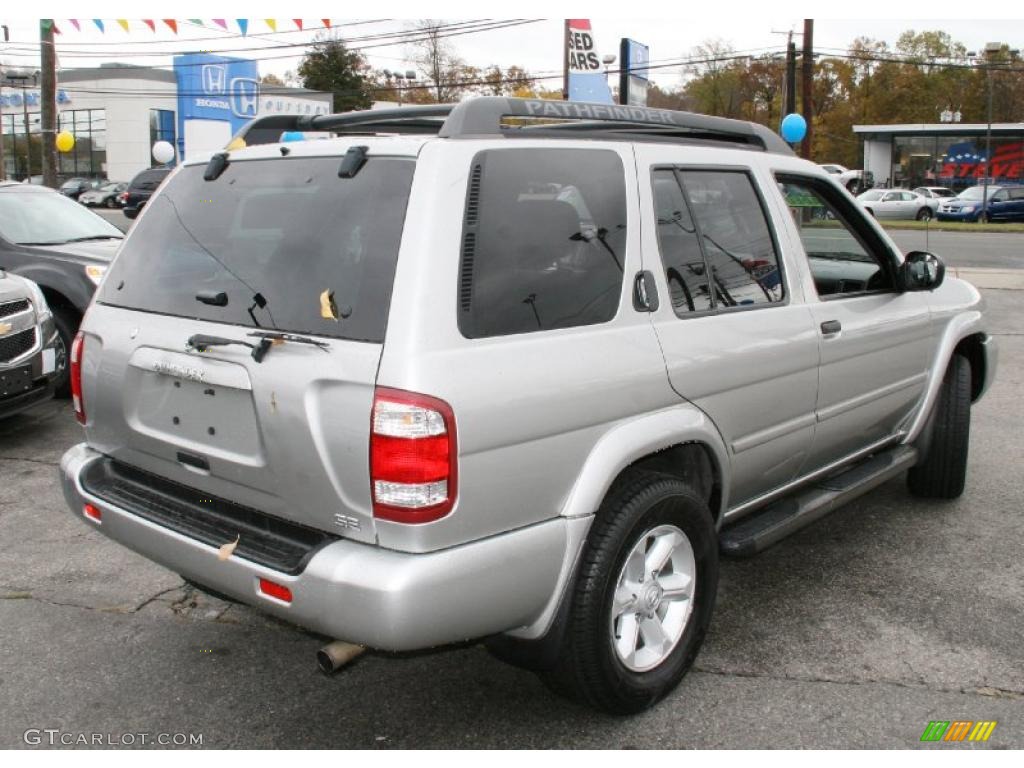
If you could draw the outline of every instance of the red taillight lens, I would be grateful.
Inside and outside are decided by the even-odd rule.
[[[261,593],[279,600],[289,603],[292,601],[292,593],[290,589],[280,584],[261,578],[259,581],[259,588]]]
[[[84,336],[79,330],[72,343],[70,353],[70,385],[75,416],[79,423],[84,425],[86,421],[86,416],[82,394],[81,370],[84,348]]]
[[[98,522],[102,522],[102,514],[100,509],[91,504],[87,503],[83,507],[83,514],[87,517],[92,519]]]
[[[427,523],[438,519],[451,512],[457,492],[457,460],[455,418],[450,405],[436,398],[399,390],[376,388],[371,422],[370,471],[374,516],[379,519],[403,523]]]

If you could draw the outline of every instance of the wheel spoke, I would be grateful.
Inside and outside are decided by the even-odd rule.
[[[667,533],[657,538],[654,545],[646,554],[644,567],[647,575],[659,572],[666,564],[677,546],[677,537],[673,534]]]
[[[629,613],[622,616],[618,628],[618,636],[616,640],[616,648],[619,656],[628,663],[632,663],[635,658],[637,643],[639,626],[639,622],[634,613]]]
[[[635,548],[630,554],[624,566],[624,572],[626,580],[631,582],[638,583],[644,579],[645,575],[645,563],[643,550],[640,548]]]
[[[656,654],[660,654],[668,641],[668,638],[659,619],[655,618],[644,618],[639,625],[640,633],[643,639],[645,648],[648,648]]]
[[[635,585],[628,581],[624,581],[616,590],[614,595],[612,609],[612,616],[617,617],[626,611],[634,602],[637,591]]]
[[[663,590],[663,599],[666,601],[672,601],[686,599],[690,597],[692,581],[692,577],[680,572],[675,572],[661,577],[658,580]]]

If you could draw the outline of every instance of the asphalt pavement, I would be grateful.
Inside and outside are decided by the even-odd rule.
[[[519,747],[634,748],[868,747],[941,749],[1024,748],[1024,517],[1020,456],[1024,453],[1024,322],[1019,291],[985,291],[1002,353],[1000,373],[988,397],[974,407],[969,475],[965,496],[948,504],[912,499],[898,478],[750,561],[724,561],[716,613],[703,652],[680,687],[652,711],[632,718],[608,718],[553,696],[533,675],[494,661],[478,644],[405,656],[369,653],[331,679],[318,673],[313,656],[323,640],[239,606],[194,593],[177,576],[100,536],[67,510],[56,478],[59,457],[82,436],[66,402],[54,402],[0,426],[0,747],[25,747],[25,731],[57,729],[67,741],[99,734],[200,735],[204,747],[269,748]],[[921,744],[920,735],[931,720],[996,720],[998,724],[987,744]]]

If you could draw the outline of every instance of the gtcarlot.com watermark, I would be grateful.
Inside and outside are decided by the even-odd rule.
[[[203,746],[203,734],[189,733],[163,733],[141,732],[111,733],[89,733],[62,731],[58,729],[42,729],[30,728],[23,733],[24,743],[31,746],[82,746],[113,747],[156,746],[161,747],[184,746]]]

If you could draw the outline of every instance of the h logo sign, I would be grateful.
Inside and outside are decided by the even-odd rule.
[[[225,65],[203,65],[201,73],[202,75],[202,85],[205,93],[211,95],[221,95],[225,93],[226,69]]]
[[[260,89],[258,81],[250,78],[234,78],[231,82],[231,93],[230,97],[232,113],[237,117],[254,118],[258,112]]]

